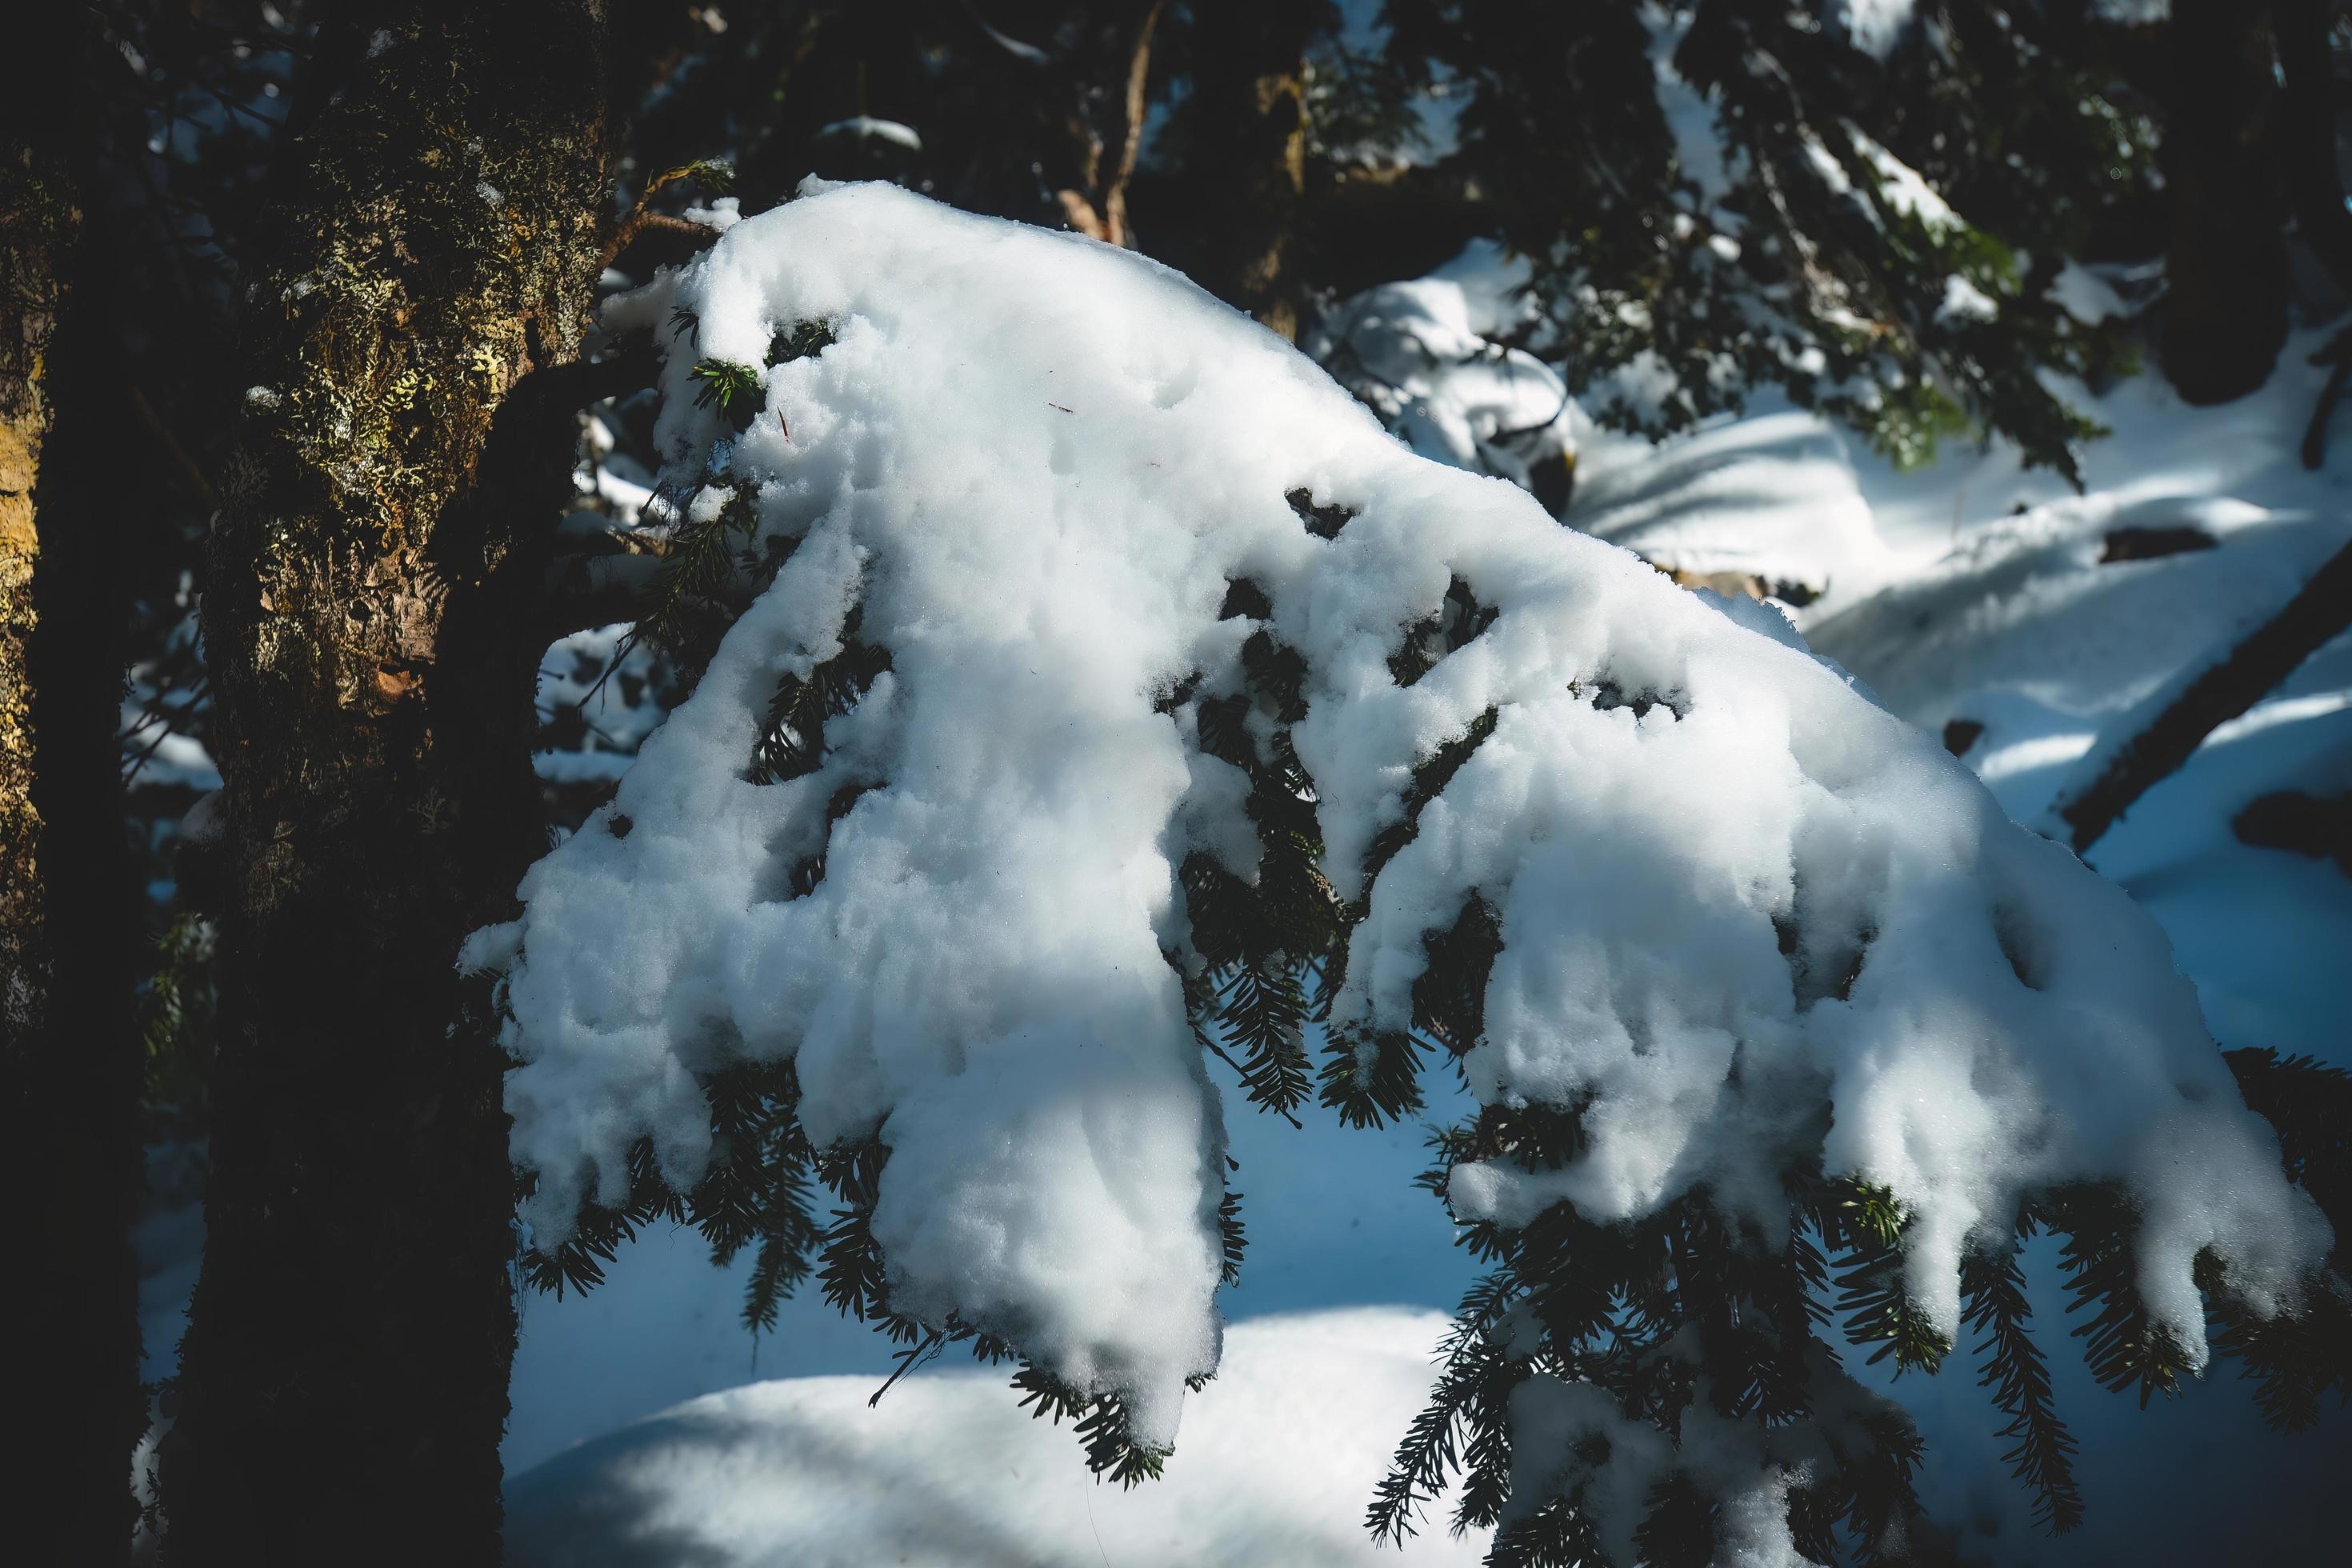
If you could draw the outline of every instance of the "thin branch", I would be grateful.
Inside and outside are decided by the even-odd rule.
[[[675,235],[689,240],[698,247],[715,243],[721,232],[714,226],[675,216],[646,211],[641,207],[631,212],[618,223],[601,253],[604,265],[609,267],[639,238],[649,233]]]
[[[574,555],[551,570],[542,603],[548,618],[541,631],[549,642],[585,630],[638,618],[663,563],[659,556],[634,554]]]
[[[2330,372],[2307,426],[2300,450],[2301,459],[2306,469],[2317,470],[2324,463],[2328,423],[2352,376],[2352,328],[2346,328],[2310,356],[2309,363],[2330,365]]]
[[[2278,614],[2187,684],[2134,734],[2108,752],[2095,775],[2078,787],[2070,782],[2053,804],[2052,813],[2069,826],[2075,853],[2084,854],[2147,790],[2179,769],[2217,727],[2246,712],[2318,648],[2352,625],[2352,544],[2334,554]]]
[[[931,1330],[920,1342],[898,1354],[898,1365],[885,1382],[869,1398],[869,1408],[876,1407],[895,1383],[917,1366],[937,1356],[947,1337],[940,1330]]]
[[[1138,23],[1129,51],[1122,109],[1123,120],[1118,161],[1103,195],[1102,206],[1105,235],[1109,243],[1125,247],[1131,244],[1127,216],[1127,190],[1136,165],[1148,110],[1148,86],[1151,45],[1166,0],[1150,0]]]
[[[129,385],[130,399],[134,412],[160,444],[180,479],[208,512],[217,510],[220,503],[216,491],[197,463],[156,411],[142,387],[135,381]]]
[[[544,395],[564,400],[560,405],[577,409],[651,388],[658,375],[659,361],[649,342],[636,341],[598,361],[574,361],[540,373],[546,379]]]

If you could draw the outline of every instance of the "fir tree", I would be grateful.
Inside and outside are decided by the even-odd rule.
[[[1840,6],[1711,0],[1668,13],[1626,0],[1542,11],[1469,0],[1393,0],[1385,68],[1458,102],[1459,145],[1439,165],[1488,195],[1494,231],[1536,264],[1535,289],[1574,390],[1595,389],[1603,419],[1657,436],[1744,402],[1749,389],[1769,385],[1851,422],[1899,463],[1924,461],[1948,436],[1992,432],[2012,439],[2029,460],[2074,473],[2074,449],[2095,429],[2038,379],[2050,369],[2099,380],[2120,363],[2115,329],[2077,320],[2049,297],[2062,265],[2126,224],[2149,203],[2155,122],[2115,60],[2129,39],[2075,5],[1924,5],[1883,59],[1859,47]]]

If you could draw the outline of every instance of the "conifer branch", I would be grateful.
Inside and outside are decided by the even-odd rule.
[[[1981,1368],[1978,1384],[1992,1391],[1994,1405],[2011,1419],[1997,1435],[2014,1443],[2001,1457],[2018,1480],[2033,1493],[2032,1521],[2054,1534],[2065,1534],[2082,1522],[2084,1504],[2073,1468],[2078,1443],[2056,1413],[2045,1356],[2032,1339],[2018,1247],[2014,1244],[2001,1253],[1979,1250],[1969,1255],[1962,1263],[1963,1326],[1984,1336],[1977,1348]]]
[[[2066,1234],[2060,1262],[2068,1274],[2069,1315],[2095,1305],[2097,1310],[2070,1331],[2084,1341],[2084,1359],[2096,1381],[2114,1393],[2136,1388],[2143,1409],[2154,1394],[2175,1395],[2185,1359],[2154,1321],[2138,1289],[2131,1216],[2117,1194],[2101,1189],[2079,1188],[2053,1196],[2045,1209],[2051,1226]]]
[[[1898,1375],[1912,1369],[1934,1373],[1952,1345],[1907,1296],[1901,1238],[1909,1218],[1888,1189],[1850,1181],[1840,1205],[1850,1257],[1846,1271],[1838,1278],[1837,1310],[1849,1315],[1846,1336],[1850,1343],[1878,1345],[1867,1360],[1870,1365],[1893,1356]]]

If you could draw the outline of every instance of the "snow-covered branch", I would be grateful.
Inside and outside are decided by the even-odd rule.
[[[1426,1047],[1448,1047],[1491,1112],[1572,1119],[1566,1142],[1464,1144],[1445,1194],[1461,1220],[1508,1237],[1565,1212],[1597,1236],[1662,1216],[1789,1247],[1795,1188],[1846,1178],[1889,1229],[1883,1299],[1924,1344],[1958,1333],[1964,1259],[2008,1245],[2023,1203],[2091,1186],[2123,1194],[2147,1318],[2189,1367],[2205,1356],[2200,1259],[2260,1316],[2289,1302],[2328,1234],[2239,1094],[2155,923],[2062,848],[2011,824],[1962,766],[1810,656],[1769,611],[1685,593],[1629,554],[1562,529],[1518,488],[1416,458],[1303,356],[1161,267],[1101,244],[966,216],[887,186],[811,187],[611,310],[612,329],[662,328],[664,481],[772,579],[604,807],[528,876],[520,923],[478,935],[467,961],[505,969],[514,1156],[537,1180],[524,1214],[542,1248],[653,1179],[683,1194],[739,1158],[719,1100],[764,1072],[850,1205],[826,1279],[845,1303],[1028,1360],[1053,1400],[1109,1399],[1138,1450],[1172,1447],[1184,1388],[1217,1366],[1226,1115],[1194,1029],[1231,1028],[1234,994],[1272,1016],[1259,1098],[1287,1098],[1305,1018],[1328,1005],[1324,1100],[1359,1118],[1409,1113]],[[1598,1432],[1643,1474],[1665,1471],[1616,1390],[1551,1377],[1511,1399],[1527,1485],[1559,1484]],[[1791,1438],[1745,1448],[1689,1415],[1685,1466],[1778,1518],[1803,1460]],[[1823,1352],[1788,1347],[1792,1377],[1875,1420]],[[1616,1490],[1595,1516],[1611,1541],[1635,1529],[1643,1496]],[[1277,961],[1314,962],[1304,992],[1265,999]],[[757,388],[748,408],[697,393],[721,382]]]

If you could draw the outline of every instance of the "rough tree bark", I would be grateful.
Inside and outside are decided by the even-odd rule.
[[[79,10],[60,5],[29,17],[16,42],[41,63],[0,104],[0,1082],[6,1093],[0,1179],[22,1194],[0,1332],[14,1349],[10,1423],[33,1437],[10,1464],[12,1553],[30,1565],[125,1562],[135,1516],[129,1485],[131,1455],[142,1427],[135,1266],[130,1240],[139,1185],[138,1100],[141,1067],[129,1012],[126,879],[115,731],[124,651],[101,475],[106,461],[104,335],[98,328],[101,246],[86,238],[79,204],[89,130],[68,87],[91,66]]]
[[[511,1198],[499,1052],[454,963],[464,932],[507,914],[517,879],[543,844],[529,755],[546,536],[567,486],[575,426],[559,384],[580,353],[608,194],[602,0],[511,0],[478,7],[410,0],[357,23],[340,80],[323,81],[289,146],[245,306],[246,425],[221,488],[203,610],[225,792],[216,864],[223,966],[207,1248],[192,1310],[163,1475],[173,1560],[201,1564],[307,1562],[355,1537],[372,1561],[493,1563],[500,1547],[500,1443],[513,1340]]]
[[[2221,403],[2252,391],[2267,379],[2287,331],[2287,276],[2273,159],[2266,144],[2276,93],[2267,7],[2254,0],[2176,0],[2169,27],[2172,78],[2163,152],[2171,193],[2172,233],[2167,258],[2168,289],[2158,348],[2161,368],[2183,398],[2192,404]]]

